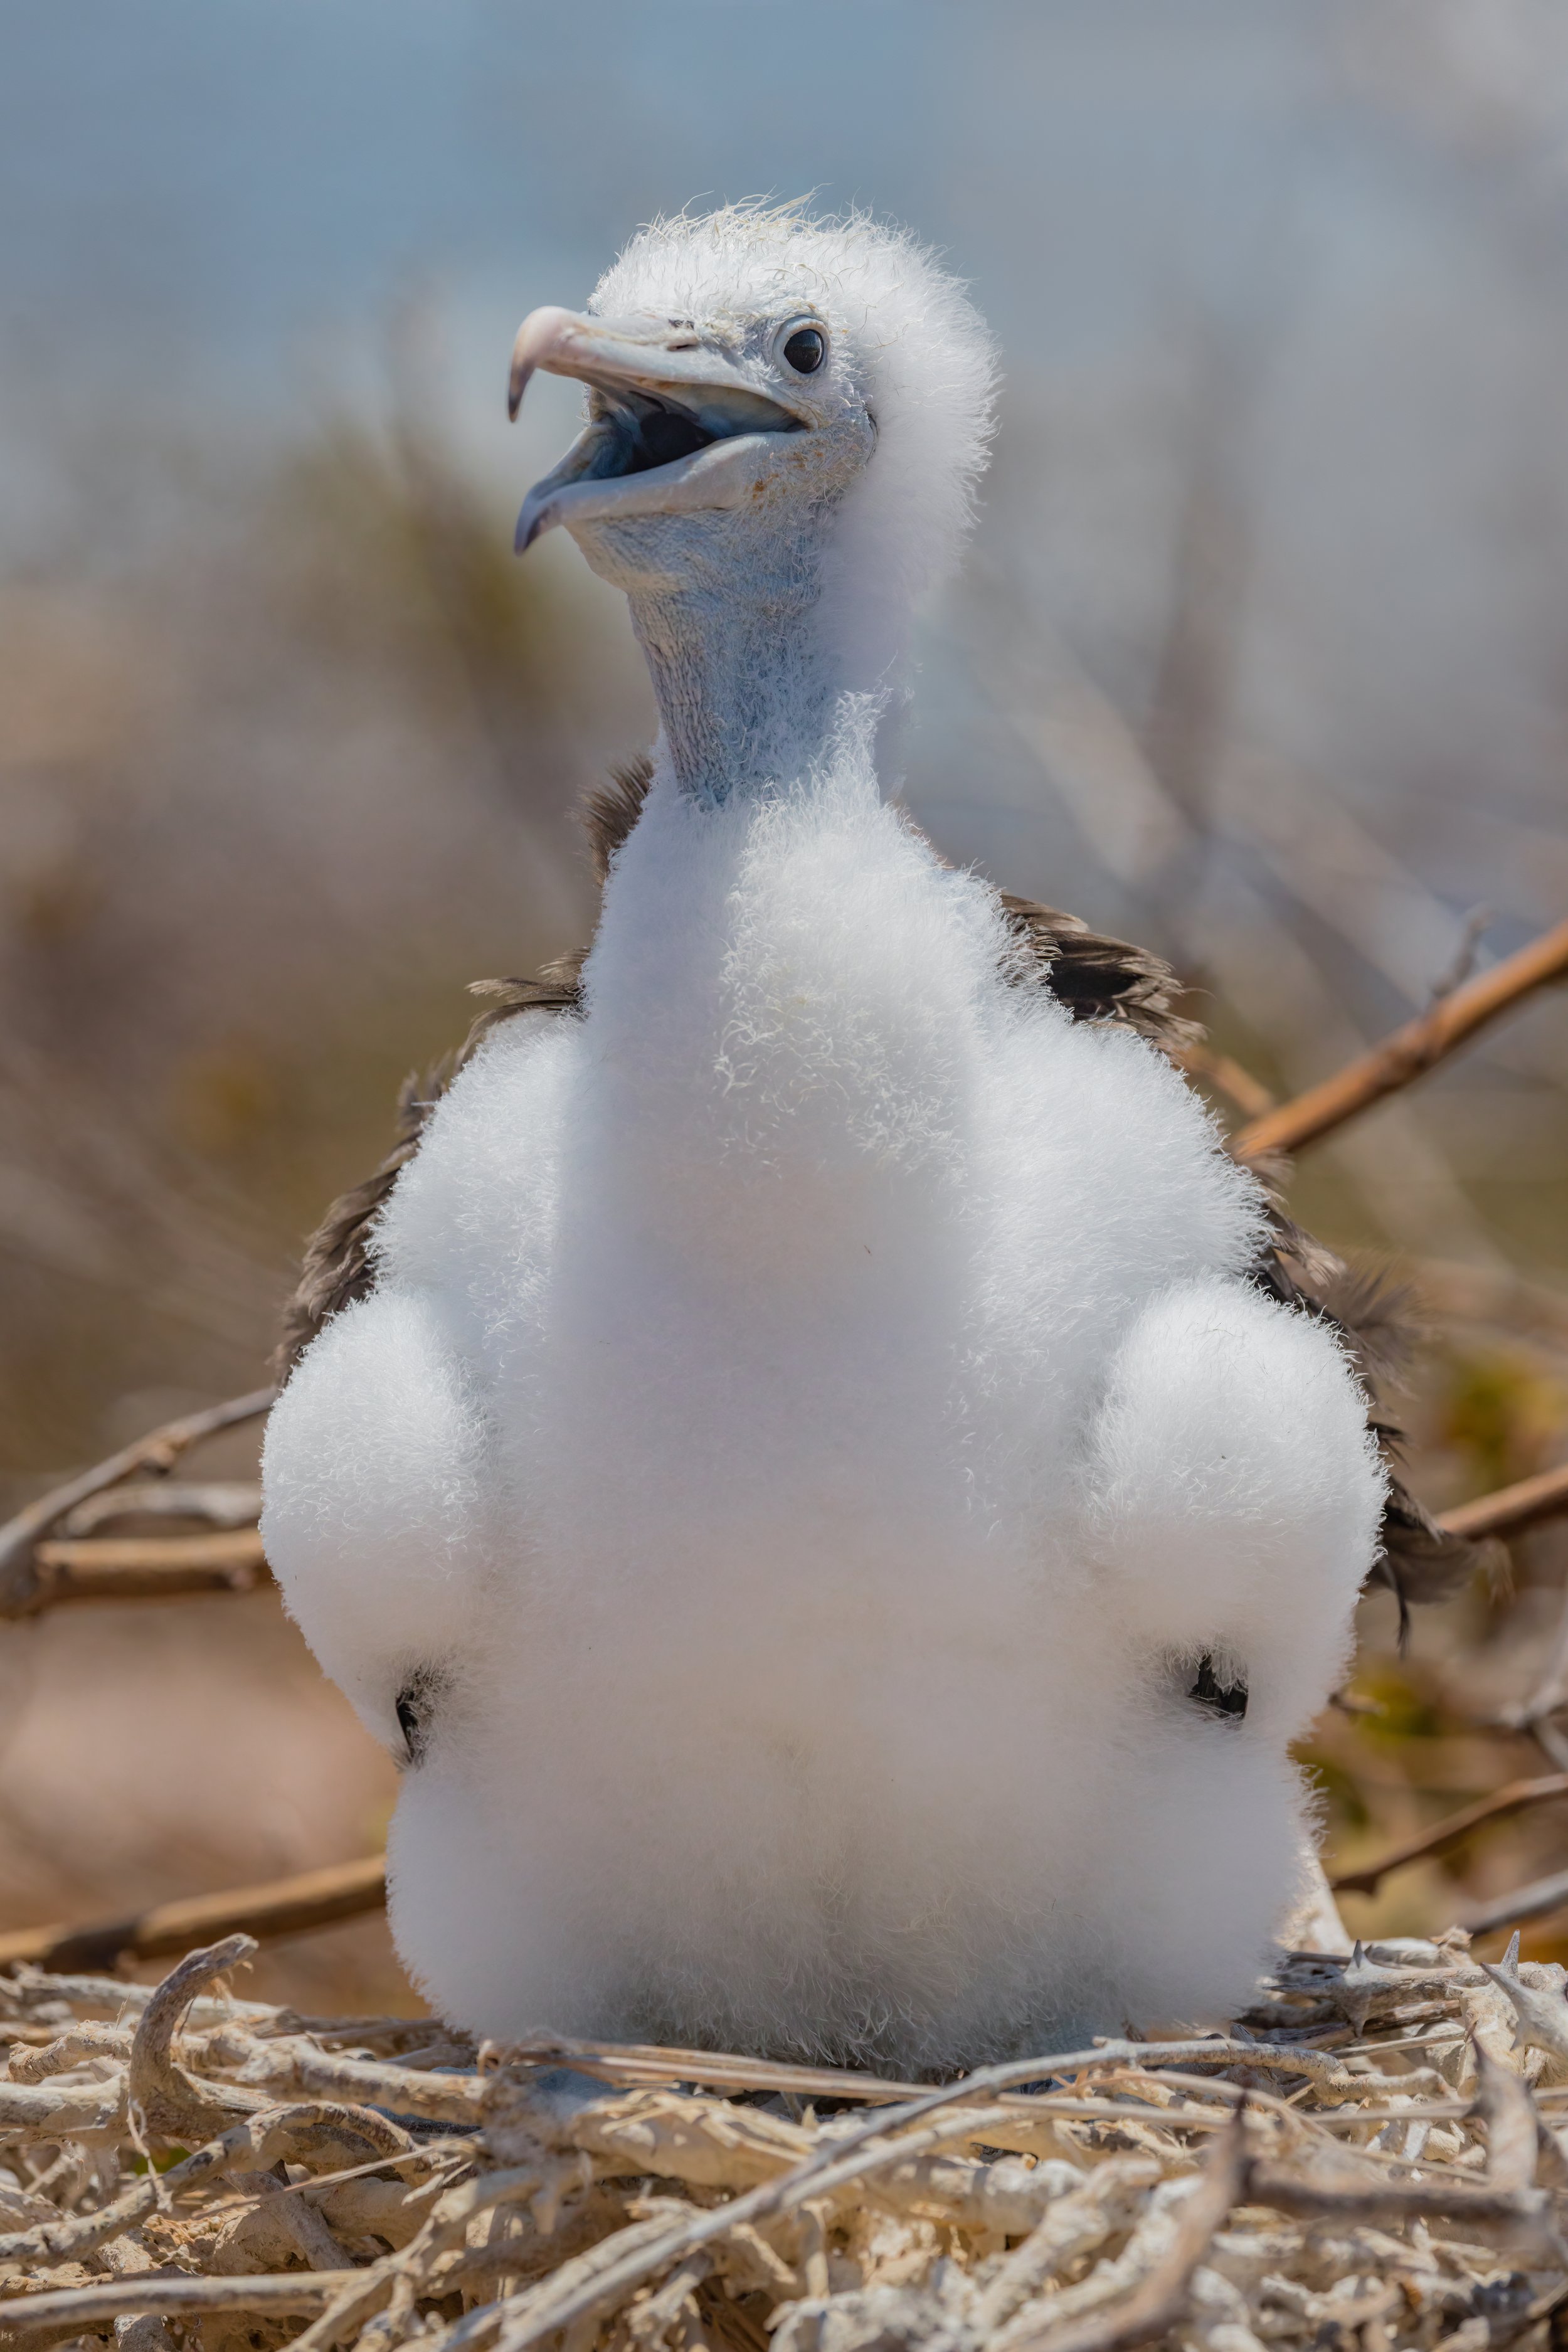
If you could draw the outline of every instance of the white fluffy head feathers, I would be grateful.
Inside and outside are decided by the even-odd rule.
[[[520,548],[557,522],[574,530],[597,568],[630,590],[722,577],[725,595],[777,594],[780,577],[812,579],[840,684],[861,688],[880,684],[917,602],[952,569],[967,529],[993,425],[996,366],[991,338],[963,289],[910,235],[858,213],[817,219],[798,206],[749,203],[654,222],[637,233],[595,289],[584,313],[542,309],[525,320],[513,352],[512,411],[536,369],[577,377],[589,386],[587,426],[562,462],[531,492],[519,522]]]
[[[847,344],[877,428],[876,446],[844,519],[847,535],[869,563],[885,564],[904,598],[911,603],[947,576],[967,534],[994,426],[997,366],[994,340],[964,289],[911,234],[858,211],[816,219],[800,205],[746,203],[654,222],[637,232],[595,289],[588,308],[599,315],[642,309],[710,319],[764,313],[805,297]]]

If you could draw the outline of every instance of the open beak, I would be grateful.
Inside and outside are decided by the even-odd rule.
[[[519,331],[512,355],[508,410],[515,420],[530,377],[540,372],[576,378],[593,387],[590,422],[558,465],[531,490],[519,516],[515,544],[520,553],[553,525],[686,512],[741,505],[753,496],[775,461],[778,436],[804,430],[806,420],[755,388],[734,364],[691,329],[650,318],[598,320],[550,306],[531,312]]]

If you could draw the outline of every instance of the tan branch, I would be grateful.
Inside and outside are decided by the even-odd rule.
[[[1465,1916],[1462,1924],[1474,1935],[1489,1933],[1505,1927],[1521,1926],[1568,1907],[1568,1870],[1527,1884],[1479,1907]]]
[[[382,1908],[385,1898],[384,1856],[377,1856],[259,1885],[164,1904],[118,1921],[87,1926],[51,1925],[0,1936],[0,1968],[26,1961],[58,1971],[111,1967],[121,1960],[161,1958],[227,1935],[247,1934],[261,1938],[302,1933]]]
[[[0,1617],[26,1614],[34,1575],[33,1549],[66,1514],[89,1498],[140,1474],[160,1475],[169,1470],[195,1444],[266,1413],[276,1393],[269,1386],[159,1426],[127,1447],[42,1496],[0,1528]]]
[[[151,1537],[44,1540],[34,1550],[32,1587],[25,1612],[30,1614],[64,1604],[178,1598],[207,1592],[246,1592],[256,1589],[268,1573],[260,1536],[253,1527],[237,1531]]]
[[[1562,2294],[1568,2259],[1552,2224],[1563,2159],[1516,2073],[1487,2063],[1410,2069],[1410,2054],[1440,2041],[1463,2063],[1469,1993],[1488,1982],[1508,1993],[1522,2048],[1554,2053],[1568,2035],[1535,1978],[1442,1956],[1422,1969],[1284,1955],[1263,1990],[1290,2038],[1272,2042],[1237,2034],[1040,2053],[930,2089],[712,2053],[537,2040],[479,2057],[416,2021],[319,2019],[216,1997],[218,1974],[249,1948],[237,1937],[189,1958],[156,1989],[22,1971],[0,1994],[19,2029],[0,2123],[19,2147],[84,2138],[120,2166],[105,2203],[78,2211],[87,2152],[68,2148],[16,2189],[0,2252],[0,2340],[33,2351],[113,2328],[124,2352],[171,2352],[163,2320],[236,2314],[222,2334],[295,2316],[297,2351],[518,2352],[622,2340],[638,2352],[722,2336],[726,2303],[745,2296],[748,2336],[792,2343],[959,2332],[1019,2352],[1130,2352],[1175,2332],[1268,2337],[1270,2305],[1285,2297],[1309,2336],[1349,2309],[1361,2326],[1376,2297],[1343,2295],[1321,2224],[1377,2222],[1409,2231],[1379,2252],[1384,2302],[1411,2289],[1444,2323],[1488,2315],[1500,2249],[1531,2273],[1529,2313],[1508,2304],[1497,2339]],[[858,2117],[751,2103],[770,2074],[779,2088],[912,2095]],[[1273,2206],[1265,2293],[1250,2261],[1254,2231],[1206,2251],[1233,2203]],[[202,2129],[208,2110],[222,2127],[162,2175],[132,2168],[148,2144]],[[1363,2035],[1355,2060],[1321,2040],[1325,2000]],[[562,2060],[624,2079],[599,2092],[553,2074]],[[1377,2039],[1379,2025],[1406,2017],[1413,1992],[1431,2031]],[[233,2113],[247,2095],[304,2090],[310,2101]],[[1286,2096],[1253,2086],[1272,2072],[1315,2077]],[[1449,2222],[1438,2268],[1415,2221]],[[416,2046],[384,2063],[372,2051],[404,2034]],[[113,2079],[70,2080],[108,2062]],[[1020,2250],[995,2271],[1000,2240]],[[416,2115],[444,2126],[435,2145]]]
[[[1277,1097],[1236,1059],[1205,1044],[1193,1044],[1173,1054],[1172,1057],[1189,1076],[1225,1096],[1246,1118],[1258,1119],[1275,1109]]]
[[[109,1521],[138,1518],[192,1519],[220,1528],[253,1528],[261,1510],[262,1496],[258,1480],[184,1482],[168,1476],[105,1489],[75,1507],[58,1526],[61,1537],[79,1538],[96,1534]]]
[[[268,2105],[265,2097],[230,2086],[197,2083],[173,2057],[174,2040],[198,1994],[250,1958],[258,1947],[250,1937],[237,1933],[212,1946],[190,1952],[157,1988],[136,2027],[129,2059],[127,2095],[142,2139],[157,2145],[203,2143]]]
[[[1458,1507],[1442,1516],[1440,1525],[1449,1532],[1473,1539],[1492,1536],[1502,1538],[1520,1533],[1552,1517],[1568,1514],[1568,1467],[1566,1464]]]
[[[1483,973],[1457,989],[1365,1054],[1300,1096],[1249,1122],[1231,1139],[1230,1150],[1243,1161],[1294,1151],[1325,1135],[1432,1068],[1478,1032],[1538,988],[1568,976],[1568,924],[1567,920]]]
[[[1329,1883],[1333,1893],[1375,1894],[1383,1878],[1415,1861],[1440,1853],[1463,1840],[1471,1831],[1485,1822],[1568,1794],[1568,1774],[1558,1774],[1533,1780],[1517,1781],[1452,1813],[1430,1830],[1392,1848],[1371,1865],[1333,1877]]]
[[[361,2280],[360,2271],[334,2273],[289,2272],[280,2275],[195,2277],[172,2274],[132,2273],[82,2287],[48,2292],[0,2304],[0,2346],[20,2346],[96,2330],[123,2313],[153,2314],[162,2316],[196,2315],[224,2311],[254,2312],[276,2316],[316,2313],[335,2295]]]

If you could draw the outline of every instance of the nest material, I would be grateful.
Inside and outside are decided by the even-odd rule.
[[[808,2352],[1109,2352],[1155,2341],[1220,2352],[1263,2347],[1555,2346],[1568,2301],[1568,2007],[1562,1968],[1473,1963],[1460,1937],[1359,1950],[1352,1960],[1289,1955],[1229,2035],[1061,2052],[931,2089],[725,2056],[551,2042],[477,2051],[428,2020],[314,2021],[228,1996],[221,1979],[254,1948],[241,1937],[191,1956],[157,1989],[24,1971],[0,1983],[13,2047],[0,2097],[0,2342],[37,2347],[111,2336],[126,2352],[265,2352],[280,2344],[520,2352],[529,2347]]]

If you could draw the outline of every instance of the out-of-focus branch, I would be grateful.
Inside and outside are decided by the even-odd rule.
[[[260,1514],[262,1498],[259,1481],[185,1482],[164,1478],[108,1489],[76,1507],[58,1525],[59,1536],[74,1538],[95,1535],[105,1523],[118,1519],[193,1519],[216,1528],[231,1529],[254,1527]]]
[[[276,1391],[269,1386],[168,1423],[37,1499],[0,1528],[0,1618],[29,1613],[36,1578],[35,1549],[59,1519],[83,1501],[140,1474],[163,1475],[196,1443],[267,1412]]]
[[[1426,1833],[1400,1843],[1363,1869],[1342,1874],[1329,1881],[1332,1893],[1375,1894],[1383,1878],[1415,1861],[1444,1852],[1483,1823],[1568,1795],[1568,1772],[1516,1782],[1455,1811]]]
[[[1568,1292],[1510,1270],[1502,1273],[1468,1264],[1426,1259],[1412,1263],[1410,1270],[1423,1302],[1447,1320],[1495,1329],[1555,1358],[1568,1344]]]
[[[1568,920],[1435,1003],[1432,1008],[1317,1087],[1248,1124],[1231,1139],[1231,1150],[1244,1161],[1295,1150],[1317,1139],[1424,1074],[1479,1031],[1539,987],[1568,976]]]
[[[1201,1043],[1185,1046],[1172,1056],[1186,1075],[1222,1094],[1244,1117],[1257,1120],[1275,1108],[1276,1098],[1256,1076],[1233,1057]]]
[[[1524,1701],[1506,1709],[1500,1719],[1505,1727],[1528,1733],[1552,1763],[1561,1770],[1568,1770],[1568,1739],[1552,1718],[1568,1703],[1568,1598],[1565,1594],[1548,1662],[1535,1686]],[[1516,1504],[1503,1527],[1482,1528],[1483,1533],[1516,1531],[1548,1517],[1568,1512],[1568,1465],[1562,1466],[1463,1509],[1479,1516],[1488,1501]]]
[[[1519,1927],[1563,1909],[1568,1903],[1568,1870],[1530,1883],[1468,1913],[1462,1923],[1473,1936],[1506,1927]]]
[[[1503,1538],[1518,1534],[1544,1520],[1568,1513],[1568,1464],[1475,1499],[1443,1515],[1439,1523],[1448,1532],[1475,1540],[1489,1537]]]
[[[268,1570],[260,1536],[254,1527],[234,1531],[151,1537],[45,1541],[37,1546],[26,1614],[69,1603],[120,1601],[183,1597],[207,1592],[244,1592],[254,1590]]]
[[[0,1936],[0,1968],[26,1962],[56,1971],[108,1969],[120,1961],[159,1958],[242,1932],[265,1939],[323,1927],[380,1909],[385,1901],[385,1857],[379,1855],[256,1885],[166,1903],[119,1921],[85,1926],[48,1925]]]

